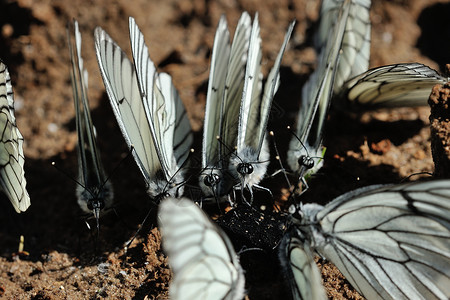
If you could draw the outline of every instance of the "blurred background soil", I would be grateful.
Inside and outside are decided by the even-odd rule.
[[[17,215],[4,195],[0,200],[0,297],[7,299],[166,299],[170,272],[167,261],[161,249],[155,208],[137,238],[125,252],[124,245],[133,235],[151,206],[140,174],[131,157],[123,161],[128,152],[111,110],[99,72],[93,45],[93,31],[96,26],[102,26],[124,50],[129,53],[128,17],[133,16],[144,33],[151,57],[160,70],[171,74],[189,115],[196,139],[194,146],[199,154],[210,58],[216,26],[221,15],[226,14],[232,34],[242,11],[259,12],[263,49],[263,69],[266,75],[272,65],[290,21],[296,18],[297,24],[282,64],[280,89],[276,96],[269,126],[274,133],[283,157],[291,137],[285,128],[295,122],[302,86],[314,68],[316,56],[312,46],[312,35],[320,4],[318,0],[218,1],[187,0],[177,1],[96,1],[80,0],[64,1],[0,0],[0,56],[9,68],[14,88],[17,123],[25,139],[24,148],[26,158],[25,169],[32,205],[27,212]],[[310,183],[310,190],[304,194],[303,201],[325,203],[345,192],[361,186],[380,183],[397,183],[413,173],[434,171],[430,148],[429,107],[379,111],[355,115],[332,111],[326,127],[325,142],[327,149],[324,167]],[[402,62],[420,62],[442,72],[450,52],[449,1],[421,0],[373,0],[371,12],[372,30],[371,67]],[[74,182],[52,166],[52,161],[72,178],[77,178],[76,136],[67,44],[66,23],[74,18],[78,20],[83,38],[83,55],[89,75],[89,96],[104,166],[115,189],[116,213],[110,212],[102,218],[99,240],[95,242],[96,231],[88,229],[86,222],[95,225],[82,214],[76,203]],[[247,236],[230,235],[237,248],[246,272],[248,299],[278,299],[291,297],[277,258],[277,236],[283,233],[281,221],[273,234],[274,245],[257,245],[261,250],[241,250],[255,246],[251,238],[269,233],[254,228]],[[322,269],[330,297],[352,298],[356,295],[331,265],[327,264]],[[261,182],[273,191],[276,200],[282,204],[286,184],[280,176]],[[262,195],[257,197],[255,207],[264,204],[269,214],[272,202]],[[25,253],[17,253],[21,234],[25,239]],[[270,169],[275,170],[279,167],[274,163]],[[238,220],[235,227],[244,227]]]

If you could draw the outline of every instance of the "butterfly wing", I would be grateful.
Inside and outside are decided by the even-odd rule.
[[[337,97],[337,105],[347,109],[359,110],[363,109],[366,110],[384,107],[417,106],[426,105],[433,86],[437,84],[444,84],[449,80],[441,76],[434,70],[425,65],[417,63],[404,63],[402,64],[388,65],[372,69],[351,79],[344,84],[341,95]]]
[[[262,79],[261,66],[262,53],[260,31],[258,18],[258,14],[256,13],[254,18],[250,36],[248,55],[245,73],[245,78],[239,117],[239,125],[237,135],[237,149],[238,153],[247,146],[257,147],[253,143],[257,128],[256,124],[260,121],[259,110],[261,102]]]
[[[1,105],[0,116],[0,127],[2,131],[2,136],[0,144],[0,186],[11,202],[14,208],[18,213],[26,211],[30,205],[30,198],[26,188],[26,180],[24,176],[24,170],[23,137],[17,127],[14,112],[14,100],[12,86],[10,76],[6,66],[0,59],[0,101]]]
[[[214,166],[218,164],[220,159],[220,148],[218,139],[215,137],[220,136],[221,107],[223,95],[225,87],[225,80],[228,67],[230,51],[230,37],[225,16],[222,16],[217,27],[212,53],[210,75],[208,87],[204,122],[203,129],[202,156],[202,168],[209,166]]]
[[[225,83],[225,88],[222,107],[222,117],[220,129],[220,136],[223,141],[222,149],[221,151],[222,155],[229,155],[235,149],[239,133],[237,118],[240,110],[243,93],[246,70],[246,65],[250,55],[249,48],[252,28],[251,19],[247,12],[243,12],[239,20],[233,40]]]
[[[244,280],[243,271],[239,264],[237,256],[231,243],[225,233],[211,221],[195,203],[185,198],[180,199],[168,198],[163,200],[159,208],[158,220],[162,235],[164,249],[168,256],[170,265],[173,271],[174,275],[169,291],[171,299],[242,299],[244,295]]]
[[[144,41],[144,37],[137,25],[133,17],[129,17],[129,23],[130,37],[132,53],[140,91],[145,112],[148,120],[149,127],[155,142],[154,144],[156,152],[162,167],[163,172],[167,181],[170,181],[177,170],[176,162],[174,158],[173,145],[174,132],[176,120],[176,113],[175,106],[172,99],[165,99],[164,95],[161,91],[161,81],[154,65],[149,56],[148,48]],[[171,87],[165,87],[165,91]],[[163,83],[167,83],[166,79]]]
[[[147,184],[147,186],[162,167],[156,149],[154,140],[139,89],[137,76],[133,65],[126,55],[121,49],[109,36],[103,29],[97,27],[95,31],[95,43],[96,53],[100,69],[107,93],[117,121],[128,146],[132,151],[133,156],[144,177]]]
[[[104,206],[109,206],[112,199],[112,186],[106,183],[107,179],[102,165],[96,141],[95,129],[92,122],[87,94],[88,74],[83,65],[83,60],[81,56],[81,35],[79,31],[78,22],[74,20],[72,29],[69,23],[68,28],[68,41],[72,67],[71,72],[71,78],[74,98],[76,126],[78,138],[78,148],[77,146],[79,169],[79,175],[82,185],[77,188],[78,203],[85,212],[90,212],[87,206],[88,199],[100,199],[105,202],[97,205]],[[72,36],[72,31],[74,32],[74,40]]]
[[[316,264],[313,259],[314,255],[309,244],[306,240],[296,236],[294,232],[288,232],[284,237],[280,246],[280,259],[286,272],[288,281],[295,300],[307,300],[312,299],[323,300],[328,299],[322,284],[322,280],[320,272]]]
[[[160,73],[158,79],[158,81],[161,87],[161,93],[165,101],[167,113],[171,115],[168,119],[169,121],[165,127],[168,133],[169,132],[173,131],[173,154],[177,163],[178,168],[183,164],[188,157],[193,140],[193,136],[189,120],[183,103],[175,87],[172,82],[171,76],[166,73]],[[166,138],[165,134],[164,138]]]
[[[291,35],[296,21],[290,23],[287,31],[282,45],[279,51],[273,66],[267,78],[267,81],[264,88],[264,93],[259,107],[257,108],[259,116],[254,118],[260,121],[253,125],[256,127],[255,134],[252,136],[247,137],[247,143],[256,149],[258,153],[261,151],[263,143],[273,99],[278,89],[280,81],[279,73],[282,59]]]
[[[352,0],[344,34],[342,46],[342,51],[336,76],[334,83],[334,90],[336,91],[340,89],[345,81],[350,78],[365,72],[368,68],[370,55],[371,29],[370,17],[369,12],[371,4],[371,0]],[[336,24],[340,8],[344,0],[323,0],[320,13],[319,28],[315,36],[316,48],[320,53],[325,47],[329,33]]]
[[[361,189],[342,195],[330,203],[316,215],[326,241],[317,247],[318,252],[335,264],[351,284],[368,299],[449,299],[450,292],[450,180],[436,180],[419,183],[410,183],[384,187],[375,186]]]

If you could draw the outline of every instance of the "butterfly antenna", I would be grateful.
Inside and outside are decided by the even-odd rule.
[[[281,159],[277,145],[274,133],[275,132],[271,131],[270,130],[269,135],[273,137],[272,138],[273,143],[276,154],[276,158],[280,166],[282,172],[287,183],[290,188],[291,186],[291,184],[289,180],[285,171],[285,169],[281,160]]]
[[[103,189],[105,185],[110,179],[117,171],[124,161],[128,159],[129,158],[131,154],[134,149],[134,147],[132,144],[131,147],[128,152],[126,156],[122,159],[120,161],[115,167],[108,177],[106,179],[102,184],[100,187],[100,191],[101,190]]]
[[[148,212],[143,221],[144,222],[141,222],[140,226],[137,230],[133,236],[126,244],[124,248],[125,248],[125,253],[128,249],[128,248],[137,236],[143,227],[153,209],[153,207],[151,207]]]
[[[68,178],[74,182],[78,185],[85,189],[92,197],[95,197],[95,195],[81,183],[77,180],[75,179],[66,172],[57,166],[55,161],[51,162],[52,166]]]
[[[305,150],[308,157],[309,157],[308,149],[307,148],[303,143],[301,140],[292,129],[290,126],[287,126],[288,131],[294,136]]]

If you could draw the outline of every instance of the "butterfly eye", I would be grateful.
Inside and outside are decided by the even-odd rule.
[[[209,174],[211,175],[206,175],[204,179],[204,183],[206,186],[211,187],[217,185],[220,181],[220,176],[217,174]]]
[[[247,163],[241,163],[237,165],[237,170],[241,175],[245,175],[252,174],[254,170],[254,169],[252,165],[253,164]]]
[[[301,155],[298,159],[298,163],[300,166],[304,166],[305,168],[310,169],[314,167],[314,160],[310,157],[305,155]]]

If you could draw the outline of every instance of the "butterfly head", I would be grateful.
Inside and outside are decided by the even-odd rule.
[[[302,167],[302,166],[306,169],[308,170],[313,168],[315,164],[313,158],[307,155],[300,155],[297,161],[299,166]]]

